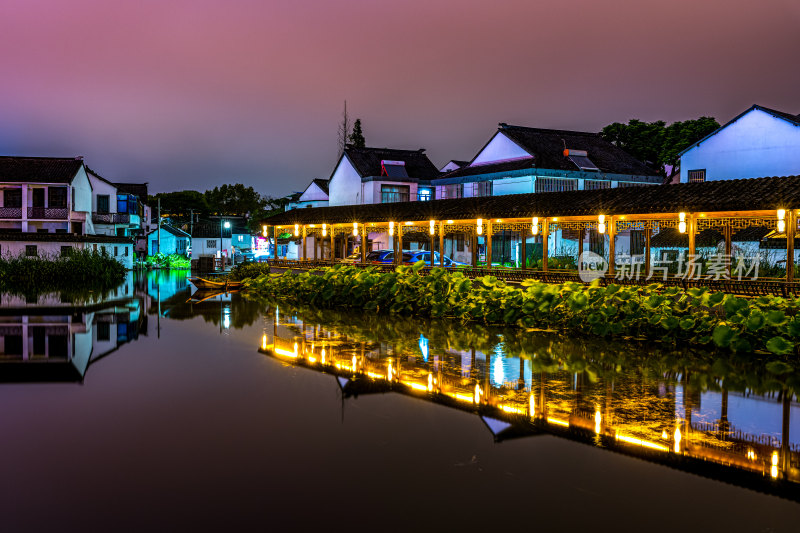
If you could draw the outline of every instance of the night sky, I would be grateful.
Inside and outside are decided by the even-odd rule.
[[[558,2],[461,0],[213,1],[200,0],[116,2],[88,0],[4,0],[0,5],[0,155],[84,156],[89,165],[112,180],[149,181],[153,192],[192,188],[201,190],[221,183],[242,182],[274,197],[303,189],[311,178],[328,178],[337,157],[336,132],[345,98],[353,117],[361,117],[368,145],[415,149],[424,146],[437,166],[451,159],[470,159],[502,122],[540,127],[596,131],[609,122],[633,119],[675,121],[710,114],[723,123],[755,103],[793,113],[800,113],[800,3],[796,0],[563,0]]]

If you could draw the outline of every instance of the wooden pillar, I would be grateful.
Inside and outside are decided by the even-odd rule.
[[[306,227],[304,224],[302,227],[302,241],[301,239],[302,245],[302,260],[305,261],[307,260],[307,232]]]
[[[585,226],[584,228],[583,225],[579,231],[578,248],[577,260],[580,262],[580,258],[584,250]]]
[[[277,260],[277,244],[278,230],[276,226],[272,226],[273,238],[273,259]]]
[[[430,246],[430,266],[433,267],[435,266],[435,233],[430,235],[430,228],[429,226],[428,234]],[[434,233],[436,227],[434,222]]]
[[[488,219],[486,225],[486,267],[491,269],[492,265],[492,241],[493,225],[491,219]]]
[[[608,261],[608,274],[613,277],[615,273],[615,240],[616,234],[615,229],[615,222],[613,216],[609,216],[607,224],[607,231],[609,239],[609,243],[608,252],[609,256]]]
[[[313,244],[314,242],[313,249],[313,260],[316,262],[318,259],[318,247],[319,245],[316,231],[313,235]]]
[[[542,224],[542,252],[543,258],[542,269],[543,273],[548,271],[548,257],[549,253],[548,249],[549,231],[549,219],[544,217]]]
[[[732,237],[732,229],[730,223],[726,223],[723,229],[723,232],[725,244],[724,252],[725,258],[725,268],[727,276],[730,277],[731,273]]]
[[[474,269],[478,266],[478,239],[477,232],[473,231],[471,234],[471,240],[470,244],[471,252],[471,264]]]
[[[786,233],[787,250],[786,269],[786,278],[789,283],[794,282],[794,241],[797,224],[797,215],[795,210],[787,209],[786,224],[787,228]]]
[[[521,248],[521,268],[526,270],[527,266],[527,245],[528,233],[524,230],[520,232],[521,244],[520,242]]]
[[[331,264],[335,264],[335,237],[334,226],[331,224],[328,230],[330,233],[330,260]]]
[[[366,247],[367,249],[367,241],[368,237],[367,228],[366,224],[362,224],[360,245],[361,249],[361,264],[366,263],[367,252]]]
[[[687,215],[688,237],[689,258],[686,258],[690,260],[692,255],[693,257],[696,251],[695,244],[696,222],[695,215],[691,213]]]
[[[439,222],[439,249],[440,259],[439,266],[444,268],[444,222]]]
[[[644,229],[645,237],[645,278],[649,277],[651,273],[651,240],[652,230],[649,226]]]
[[[396,236],[395,241],[393,244],[395,250],[394,257],[394,265],[397,266],[401,264],[402,260],[402,225],[398,223],[395,229]]]

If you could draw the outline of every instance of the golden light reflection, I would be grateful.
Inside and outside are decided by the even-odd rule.
[[[778,466],[779,456],[777,451],[773,451],[771,459],[771,468],[770,473],[772,478],[778,478]]]
[[[676,427],[674,434],[674,452],[676,453],[680,453],[680,444],[682,437],[680,430],[680,428]]]
[[[267,336],[265,333],[262,337],[261,341],[261,346],[262,350],[266,351],[267,349]]]
[[[565,427],[569,427],[570,425],[569,421],[558,419],[551,417],[545,418],[548,423]]]
[[[433,378],[432,374],[429,373],[428,376],[428,380],[427,389],[429,392],[433,390]]]
[[[525,409],[517,406],[506,404],[504,404],[499,407],[505,412],[515,414],[519,414],[523,415],[527,414]]]
[[[594,417],[595,425],[595,433],[599,434],[601,431],[601,426],[602,418],[601,414],[599,410],[596,410]]]
[[[621,435],[617,434],[614,439],[621,441],[631,444],[642,446],[647,448],[654,449],[660,451],[669,452],[669,448],[665,446],[652,442],[625,435]]]
[[[534,417],[535,415],[535,396],[533,393],[530,395],[529,402],[529,413],[530,417]]]

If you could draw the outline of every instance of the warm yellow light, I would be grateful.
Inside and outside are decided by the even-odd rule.
[[[665,429],[664,431],[663,429],[661,436],[661,438],[665,440],[668,439],[668,434]]]
[[[779,457],[777,450],[773,451],[771,459],[771,463],[773,466],[777,466]]]
[[[601,414],[599,410],[596,410],[594,417],[595,425],[595,433],[599,434],[601,430],[601,426],[602,418]]]
[[[548,423],[558,425],[565,427],[569,427],[570,425],[569,421],[562,420],[550,417],[546,419]]]
[[[603,234],[605,233],[606,228],[605,219],[605,215],[602,214],[598,216],[598,233]]]
[[[428,376],[428,382],[427,389],[430,393],[433,389],[433,379],[432,374],[429,373]]]
[[[686,213],[684,212],[680,212],[679,215],[679,224],[678,229],[681,234],[686,233],[686,229],[687,227],[685,219],[686,219]]]
[[[353,236],[357,236],[358,234],[358,223],[356,222],[353,223],[353,228],[352,232]]]
[[[324,238],[327,234],[327,224],[323,223],[322,228],[322,235]]]
[[[357,359],[355,355],[352,358],[352,370],[355,371],[357,370]]]
[[[454,221],[452,220],[447,220],[447,224],[453,224]]]
[[[369,371],[371,372],[367,372],[367,375],[372,378],[375,379],[385,379],[385,376],[381,374],[376,373]]]
[[[262,235],[265,237],[267,237],[267,234],[268,226],[264,225],[262,227]]]
[[[533,418],[535,415],[535,397],[533,393],[530,395],[529,402],[529,416]]]
[[[321,363],[324,364],[325,364],[326,360],[326,350],[323,348],[321,352]]]
[[[777,229],[778,233],[784,233],[786,228],[784,220],[778,220],[777,223]]]
[[[558,217],[554,217],[553,220],[553,222],[557,222],[558,221]]]
[[[314,357],[309,356],[307,359],[309,363],[314,363],[318,360]]]
[[[389,235],[392,236],[394,235],[394,222],[390,221],[389,224]]]
[[[777,466],[772,466],[771,469],[771,477],[773,478],[777,478],[778,476],[778,470]]]
[[[294,227],[294,235],[295,237],[299,236],[299,224],[295,224]]]
[[[296,358],[297,354],[294,352],[280,348],[275,348],[274,351],[276,354],[281,355],[288,357]]]
[[[404,225],[409,226],[413,226],[413,222],[409,221],[408,221],[404,223],[406,224]]]
[[[680,430],[677,426],[676,429],[674,433],[674,452],[676,453],[680,453],[680,444],[682,437]]]
[[[669,448],[665,446],[659,444],[644,440],[633,437],[622,435],[617,435],[614,437],[618,440],[631,444],[633,444],[661,451],[668,452]]]
[[[424,392],[428,392],[428,390],[427,386],[417,383],[409,381],[402,381],[400,382],[415,390],[421,391]]]
[[[480,403],[480,398],[482,394],[482,391],[479,385],[480,384],[476,384],[473,397],[476,404]]]
[[[504,404],[500,406],[503,411],[508,413],[525,415],[527,411],[523,408],[511,405],[505,404]]]
[[[267,346],[267,337],[265,333],[262,337],[262,350],[265,350],[266,352]]]
[[[314,228],[317,226],[314,224],[309,225],[310,228]]]
[[[429,231],[430,235],[434,235],[435,231],[435,222],[433,219],[429,221]]]
[[[480,218],[478,218],[477,221],[477,226],[476,231],[477,235],[481,235],[483,232],[483,220]]]
[[[460,401],[468,403],[474,403],[474,396],[466,394],[460,393],[451,393],[447,395],[459,401]]]
[[[756,455],[753,449],[748,449],[747,453],[746,455],[749,460],[753,461],[756,459]]]
[[[497,224],[498,223],[500,223],[503,221],[500,219],[496,219]]]
[[[393,376],[393,367],[391,362],[389,362],[387,368],[387,378],[390,382],[392,380]]]
[[[777,478],[778,476],[778,461],[779,457],[777,451],[773,451],[771,459],[772,466],[770,471],[772,479],[773,478]]]

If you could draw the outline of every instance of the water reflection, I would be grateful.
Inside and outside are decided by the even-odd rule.
[[[346,398],[371,393],[399,392],[477,414],[497,440],[544,433],[553,434],[671,465],[685,470],[800,499],[800,431],[789,432],[800,423],[796,387],[800,380],[794,371],[775,376],[765,370],[765,360],[693,351],[660,351],[631,342],[614,343],[599,341],[443,322],[425,323],[413,320],[293,308],[275,307],[267,313],[259,351],[291,364],[335,375]]]

